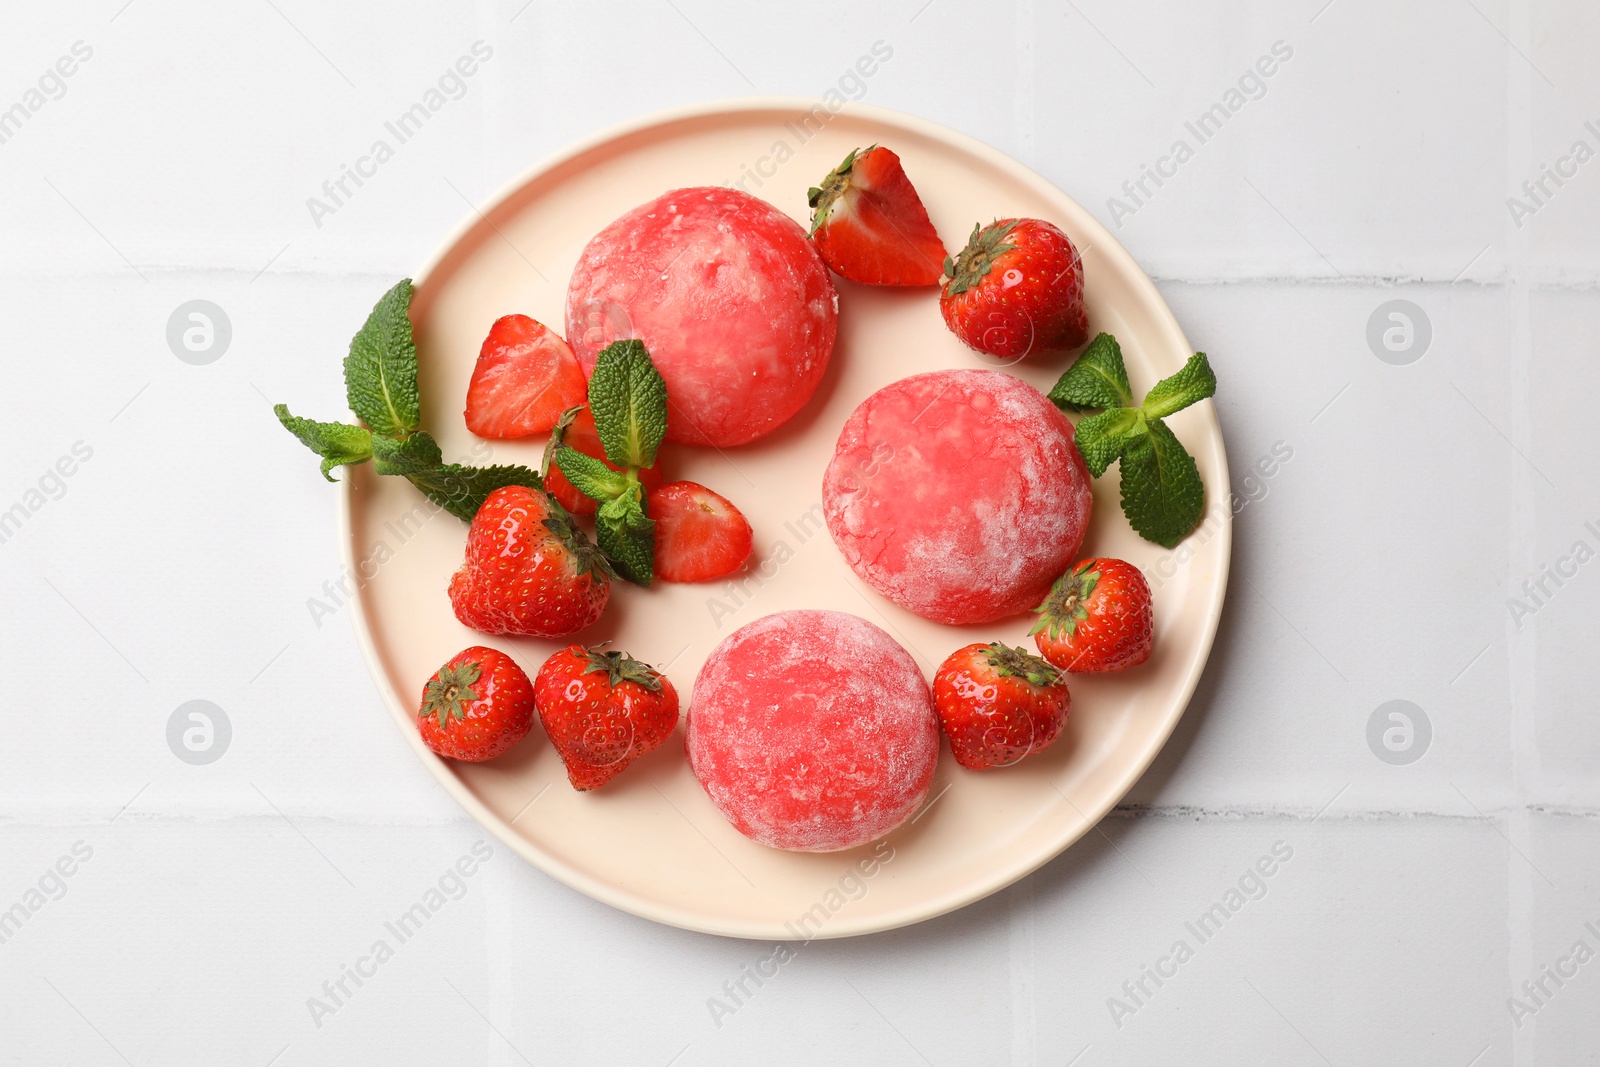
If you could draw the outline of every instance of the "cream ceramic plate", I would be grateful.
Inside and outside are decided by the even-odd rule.
[[[1171,424],[1197,458],[1214,518],[1175,555],[1136,538],[1119,512],[1115,471],[1098,481],[1086,551],[1140,564],[1156,585],[1156,653],[1146,665],[1120,676],[1074,680],[1070,724],[1055,747],[1006,770],[965,772],[945,750],[924,810],[877,846],[824,855],[771,851],[738,835],[710,803],[691,774],[679,734],[594,795],[570,790],[556,755],[538,728],[514,752],[482,766],[441,761],[421,744],[413,721],[421,688],[432,671],[461,648],[484,642],[510,652],[532,676],[556,642],[483,637],[457,623],[444,590],[462,555],[466,526],[446,513],[435,514],[405,481],[347,468],[341,535],[346,562],[366,579],[353,612],[363,652],[397,724],[430,769],[472,815],[531,863],[588,895],[655,921],[718,934],[765,939],[857,935],[926,920],[991,894],[1050,860],[1090,829],[1144,771],[1181,716],[1205,663],[1222,607],[1229,557],[1228,477],[1221,431],[1210,402],[1176,415]],[[835,116],[796,98],[707,104],[641,120],[583,143],[528,171],[454,235],[418,277],[415,318],[426,426],[450,459],[538,464],[542,442],[480,442],[466,431],[460,413],[478,347],[495,317],[518,311],[561,328],[567,277],[585,241],[620,213],[675,186],[738,183],[804,223],[807,190],[854,147],[880,142],[897,150],[949,249],[958,251],[976,221],[1008,216],[1040,216],[1064,227],[1084,253],[1091,328],[1116,333],[1137,392],[1179,368],[1192,349],[1152,284],[1117,242],[1082,207],[1025,167],[973,139],[921,119],[853,104]],[[886,629],[914,654],[930,678],[948,652],[979,639],[1026,643],[1028,618],[972,628],[945,627],[916,617],[878,596],[849,571],[821,522],[820,485],[838,430],[859,401],[888,382],[932,368],[984,366],[942,325],[935,288],[896,291],[840,283],[840,333],[829,373],[801,415],[763,441],[725,452],[669,446],[662,460],[671,476],[699,480],[734,500],[755,527],[752,570],[733,584],[618,586],[605,616],[582,640],[604,640],[666,670],[687,703],[696,673],[713,647],[736,628],[774,611],[811,606],[853,612]],[[1007,369],[1044,390],[1065,367],[1057,360]]]

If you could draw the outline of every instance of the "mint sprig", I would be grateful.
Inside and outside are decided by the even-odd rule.
[[[1204,353],[1195,353],[1179,372],[1159,382],[1135,406],[1119,344],[1110,333],[1099,334],[1049,392],[1048,397],[1065,412],[1104,409],[1077,422],[1074,439],[1092,475],[1101,477],[1113,462],[1120,462],[1122,508],[1133,529],[1146,539],[1170,549],[1175,547],[1199,524],[1204,512],[1204,486],[1194,460],[1163,420],[1170,415],[1215,394],[1217,381]]]
[[[588,403],[607,458],[619,471],[599,460],[564,445],[560,439],[576,410],[564,414],[546,454],[575,489],[597,502],[596,542],[621,576],[645,587],[653,582],[654,522],[649,516],[638,471],[653,466],[665,433],[668,411],[666,386],[641,340],[633,339],[614,342],[600,353],[588,385]]]
[[[404,476],[434,503],[469,523],[488,494],[506,485],[519,485],[543,492],[540,474],[523,465],[499,465],[483,468],[445,462],[436,440],[422,429],[416,353],[409,308],[415,292],[411,280],[406,278],[384,293],[353,340],[344,362],[347,403],[364,425],[316,421],[292,416],[284,404],[273,407],[280,422],[305,445],[322,458],[321,473],[331,482],[333,467],[371,462],[378,474]]]

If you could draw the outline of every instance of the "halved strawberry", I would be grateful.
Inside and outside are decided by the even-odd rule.
[[[648,515],[654,522],[654,571],[656,577],[673,582],[698,582],[722,577],[739,569],[751,554],[753,540],[751,527],[740,511],[729,501],[704,486],[688,481],[678,481],[663,485],[649,492],[647,500]]]
[[[563,411],[586,400],[586,380],[576,356],[561,336],[527,315],[513,314],[495,320],[481,348],[467,392],[465,420],[470,431],[486,438],[513,438],[550,431]]]
[[[898,156],[887,148],[875,145],[851,152],[807,197],[813,210],[811,233],[817,251],[832,270],[849,280],[870,285],[914,286],[939,284],[947,254],[918,195],[905,174]]]
[[[585,406],[563,431],[562,443],[584,454],[600,460],[613,470],[624,470],[608,460],[591,412]],[[544,477],[545,488],[573,515],[594,516],[597,510],[596,501],[579,492],[553,462]],[[647,494],[663,484],[659,459],[654,467],[638,469],[639,482]]]

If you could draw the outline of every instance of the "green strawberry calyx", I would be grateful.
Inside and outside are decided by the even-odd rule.
[[[570,514],[554,497],[547,494],[549,513],[542,521],[542,525],[561,542],[573,559],[574,574],[579,575],[591,574],[598,579],[608,579],[616,577],[616,572],[602,550],[595,545],[575,522]]]
[[[434,716],[439,728],[443,729],[451,719],[464,719],[466,706],[480,698],[472,686],[481,675],[481,667],[476,661],[466,661],[456,665],[447,665],[439,670],[426,685],[421,710],[422,717]]]
[[[1006,239],[1021,220],[1010,220],[1003,223],[997,221],[986,227],[976,224],[967,244],[956,258],[946,257],[943,268],[945,275],[950,279],[944,291],[947,296],[960,294],[977,285],[991,270],[996,259],[1017,246]]]
[[[1058,668],[1021,648],[997,642],[984,647],[981,654],[992,670],[1001,677],[1017,677],[1036,687],[1049,687],[1061,684],[1064,675]]]
[[[808,236],[814,236],[828,220],[831,206],[849,189],[851,172],[857,159],[866,155],[878,147],[875,143],[863,149],[852,149],[844,158],[840,165],[827,175],[819,187],[811,187],[808,191],[808,205],[814,210]]]
[[[606,650],[598,645],[585,648],[583,652],[586,663],[583,673],[605,673],[608,677],[608,682],[613,688],[624,682],[632,682],[652,692],[660,693],[662,687],[659,674],[648,665],[620,651]]]
[[[1056,580],[1044,602],[1034,609],[1041,617],[1029,632],[1031,636],[1043,633],[1051,640],[1070,638],[1075,634],[1077,623],[1089,617],[1087,603],[1100,580],[1100,573],[1092,561],[1087,561],[1068,571]]]

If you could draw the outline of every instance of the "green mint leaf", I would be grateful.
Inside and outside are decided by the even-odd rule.
[[[411,279],[403,279],[380,298],[360,331],[353,337],[344,365],[348,407],[376,434],[399,437],[420,426],[420,411],[416,351],[408,311],[414,293]]]
[[[1111,334],[1102,332],[1093,339],[1047,395],[1057,406],[1069,411],[1093,408],[1132,407],[1134,402],[1119,344]]]
[[[372,439],[369,431],[361,427],[342,423],[322,422],[291,416],[285,404],[274,405],[274,412],[283,426],[305,445],[322,458],[321,473],[330,482],[338,481],[329,473],[337,466],[362,463],[372,457]]]
[[[1195,353],[1180,371],[1161,381],[1148,391],[1141,405],[1146,415],[1152,418],[1163,418],[1199,401],[1214,396],[1217,385],[1217,380],[1204,353]]]
[[[1195,527],[1203,516],[1204,488],[1194,460],[1160,419],[1148,419],[1146,432],[1136,436],[1127,443],[1121,458],[1121,501],[1123,510],[1134,530],[1146,539],[1170,549],[1176,547]]]
[[[1147,433],[1144,415],[1137,409],[1114,407],[1109,410],[1081,419],[1075,429],[1075,442],[1094,478],[1102,476],[1111,463],[1121,457],[1130,441]]]
[[[380,474],[404,476],[433,502],[464,521],[470,522],[486,497],[496,489],[509,485],[518,485],[541,491],[544,487],[538,473],[523,465],[499,465],[482,468],[459,464],[445,464],[437,441],[424,431],[416,431],[402,441],[375,435],[372,439],[374,467]]]
[[[624,474],[613,470],[601,461],[569,447],[561,446],[556,449],[554,460],[561,472],[577,490],[593,500],[603,503],[628,492],[630,485],[636,484]]]
[[[631,487],[629,492],[600,504],[596,518],[596,541],[601,551],[609,559],[620,576],[641,586],[649,586],[653,580],[654,523],[645,512],[637,487]]]
[[[372,446],[375,470],[381,475],[397,475],[409,477],[414,474],[427,472],[442,467],[444,463],[440,447],[431,435],[421,430],[402,439],[373,435]]]
[[[499,488],[512,485],[521,486],[543,492],[543,484],[537,472],[521,464],[480,467],[455,464],[447,464],[432,470],[409,475],[409,480],[432,501],[462,520],[470,523],[486,497]]]
[[[667,419],[667,391],[663,380],[651,361],[643,343],[635,339],[614,342],[600,353],[589,383],[589,404],[608,459],[619,467],[652,467],[665,432]]]

